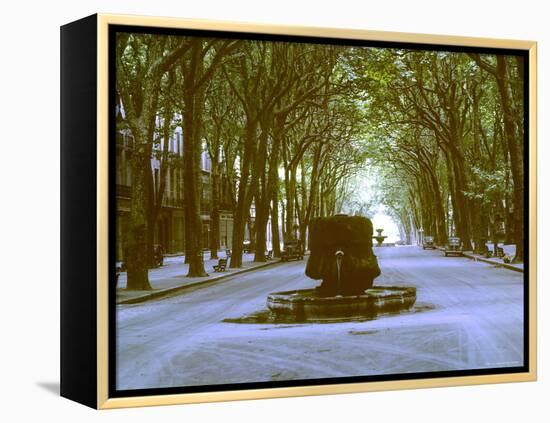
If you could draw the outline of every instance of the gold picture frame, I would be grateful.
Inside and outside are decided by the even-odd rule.
[[[68,287],[75,279],[70,278],[71,268],[62,277],[62,291],[67,293],[62,299],[62,350],[62,395],[99,409],[269,398],[455,386],[495,383],[535,381],[537,377],[537,147],[537,44],[533,41],[526,41],[362,30],[292,26],[282,26],[190,19],[100,14],[96,14],[87,22],[89,28],[95,28],[95,69],[91,71],[96,75],[95,106],[95,169],[93,177],[96,186],[93,195],[96,207],[88,222],[95,230],[95,250],[89,255],[95,274],[91,275],[96,282],[93,288],[95,310],[81,310],[82,315],[66,304],[91,289]],[[109,228],[111,224],[109,210],[109,83],[109,26],[130,26],[150,28],[181,29],[305,37],[462,47],[523,50],[527,53],[529,66],[528,85],[529,98],[528,113],[528,211],[529,257],[527,273],[528,296],[528,371],[514,373],[490,374],[381,381],[236,390],[115,397],[109,395],[109,321],[110,304],[109,273]],[[73,345],[82,341],[79,336],[85,337],[88,343],[92,342],[90,336],[95,337],[93,354],[77,363],[68,358],[83,351]],[[66,329],[71,318],[75,324],[80,318],[85,320],[84,325],[95,321],[94,334],[78,335],[80,329]],[[77,22],[64,26],[66,37],[89,39],[94,37],[91,29],[81,35]],[[62,78],[63,74],[63,53],[67,59],[66,65],[70,67],[76,53],[62,43]],[[69,189],[61,193],[67,200],[67,207],[77,207]],[[73,381],[84,366],[90,370],[79,384]],[[68,111],[62,118],[62,125],[74,125]],[[66,164],[71,161],[74,153],[64,151]],[[62,249],[70,249],[72,244],[63,237]],[[70,231],[74,224],[67,218],[66,231]],[[76,77],[68,70],[64,72],[68,80]],[[68,85],[62,93],[62,101],[69,90],[73,87]],[[73,99],[73,108],[81,100]],[[88,380],[94,374],[95,384]],[[69,361],[63,365],[63,356]]]

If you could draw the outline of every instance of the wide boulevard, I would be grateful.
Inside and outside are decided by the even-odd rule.
[[[411,311],[395,315],[386,315],[370,321],[319,324],[227,323],[224,319],[240,318],[266,309],[266,297],[270,292],[315,287],[319,282],[308,279],[304,274],[305,260],[275,264],[270,267],[228,278],[218,283],[186,291],[176,296],[135,305],[117,305],[117,389],[130,389],[337,377],[521,366],[523,362],[523,274],[461,257],[446,257],[438,250],[423,250],[418,247],[401,246],[374,248],[383,274],[375,280],[375,285],[404,285],[417,287],[417,303]]]

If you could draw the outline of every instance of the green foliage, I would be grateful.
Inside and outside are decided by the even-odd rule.
[[[360,215],[369,215],[382,205],[407,232],[424,226],[441,240],[455,231],[463,238],[472,239],[487,231],[493,209],[506,216],[503,204],[510,204],[518,189],[517,159],[512,153],[522,144],[523,122],[514,115],[515,139],[503,128],[511,122],[503,106],[519,115],[523,112],[521,61],[516,58],[451,52],[258,41],[239,41],[139,34],[121,34],[117,39],[117,85],[132,132],[170,115],[170,132],[182,125],[181,114],[188,106],[181,96],[192,77],[193,45],[199,42],[202,78],[195,95],[205,100],[198,109],[201,137],[217,172],[229,181],[234,206],[246,211],[247,203],[279,212],[279,198],[286,211],[287,230],[297,221],[303,233],[311,218],[345,211]],[[146,141],[155,146],[151,152],[159,161],[167,127],[157,123],[153,135]]]

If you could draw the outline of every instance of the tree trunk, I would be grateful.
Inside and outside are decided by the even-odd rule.
[[[511,60],[511,56],[496,55],[496,67],[485,62],[476,54],[471,54],[471,56],[481,68],[487,71],[495,77],[500,98],[500,104],[503,114],[504,129],[503,134],[510,163],[510,170],[512,175],[513,185],[512,200],[513,198],[512,225],[506,227],[512,226],[512,237],[516,246],[516,254],[512,262],[523,262],[524,255],[524,169],[522,151],[524,130],[523,125],[523,98],[524,58],[516,57],[517,71],[517,78],[513,78],[510,74],[507,61]],[[514,108],[514,93],[517,104]]]
[[[149,263],[148,244],[151,245],[152,238],[150,228],[154,223],[150,205],[151,197],[149,181],[151,169],[151,161],[158,101],[163,75],[171,69],[175,62],[187,52],[188,44],[184,41],[176,48],[170,51],[166,49],[166,37],[157,37],[154,42],[147,44],[147,55],[140,55],[140,62],[138,66],[125,66],[126,55],[122,54],[130,39],[130,34],[117,36],[116,48],[120,54],[115,54],[117,61],[117,73],[116,77],[117,89],[121,97],[125,113],[125,119],[134,137],[134,144],[132,164],[132,201],[129,226],[127,267],[128,271],[127,289],[151,289],[148,279],[148,272],[147,267]],[[130,42],[144,46],[137,36]],[[135,72],[126,73],[128,68],[133,68]]]
[[[256,214],[254,226],[254,237],[251,236],[251,241],[254,239],[255,254],[254,259],[255,262],[265,262],[267,225],[269,218],[269,208],[270,198],[269,191],[270,187],[269,182],[269,167],[266,168],[267,156],[268,133],[271,128],[269,125],[270,119],[261,119],[262,130],[259,140],[258,152],[255,158],[257,165],[257,171],[254,177],[258,180],[255,196],[255,204]]]
[[[156,226],[159,211],[157,209],[155,202],[155,194],[153,180],[153,175],[151,167],[149,167],[149,171],[147,177],[146,175],[147,180],[148,202],[146,209],[147,209],[147,221],[148,219],[147,228],[147,265],[149,269],[155,266],[154,254],[153,249]]]
[[[210,251],[210,259],[217,259],[218,257],[217,253],[220,246],[219,234],[220,232],[220,213],[219,209],[220,197],[220,184],[218,158],[214,157],[212,161],[212,168],[211,179],[212,189],[211,210],[210,214],[211,222]]]
[[[247,240],[250,242],[249,247],[249,248],[253,248],[255,239],[256,227],[255,221],[252,220],[252,217],[250,211],[250,206],[247,210],[248,212],[246,221],[247,221],[248,230],[249,236]]]
[[[484,251],[484,244],[483,239],[485,238],[483,220],[483,208],[481,202],[479,201],[470,200],[470,204],[472,208],[471,214],[472,218],[472,232],[474,244],[473,249],[474,253],[479,254]]]
[[[184,208],[184,253],[185,251],[184,262],[185,264],[189,264],[189,258],[190,260],[191,253],[189,249],[189,245],[190,245],[188,241],[189,240],[191,236],[189,232],[190,231],[190,227],[189,220],[190,222],[187,206],[185,203]],[[185,198],[184,201],[186,201]],[[185,187],[185,182],[184,185]]]
[[[285,173],[285,177],[288,173],[285,183],[286,205],[286,223],[285,227],[286,231],[285,236],[285,241],[289,241],[295,238],[294,232],[295,216],[295,207],[294,203],[295,199],[296,183],[296,165],[291,165],[289,170]]]
[[[467,189],[466,175],[465,171],[464,158],[454,145],[445,150],[447,162],[449,184],[449,188],[451,195],[451,199],[453,211],[453,217],[457,236],[461,239],[464,251],[473,251],[471,240],[472,238],[471,226],[470,209],[469,202],[464,193]]]
[[[255,251],[254,262],[266,262],[266,238],[267,226],[269,214],[269,202],[266,206],[262,200],[256,206],[255,237]]]
[[[400,217],[401,223],[403,230],[405,236],[403,241],[404,241],[406,245],[411,245],[411,220],[410,216],[407,212],[403,210]]]
[[[286,232],[286,208],[285,206],[284,201],[281,197],[280,202],[281,212],[281,221],[283,241],[284,243],[284,240]]]
[[[245,131],[244,150],[241,163],[241,173],[239,181],[238,195],[233,224],[232,253],[230,263],[230,268],[238,268],[242,267],[242,257],[245,228],[250,212],[254,189],[253,182],[249,184],[250,170],[255,154],[257,121],[252,119],[247,121]]]
[[[281,255],[280,241],[279,222],[279,208],[278,193],[278,189],[274,189],[272,193],[271,223],[272,237],[272,241],[273,257],[280,257]]]
[[[200,277],[208,275],[205,271],[202,250],[202,223],[200,215],[200,202],[202,186],[200,167],[200,161],[202,150],[200,131],[202,124],[202,110],[204,89],[195,90],[196,78],[202,74],[203,60],[200,56],[202,41],[197,41],[192,48],[188,66],[185,73],[183,99],[184,103],[183,118],[183,151],[185,159],[184,164],[184,189],[188,221],[188,233],[187,245],[189,268],[187,277]]]
[[[523,262],[524,248],[523,244],[524,240],[524,203],[524,181],[523,160],[521,152],[521,147],[523,140],[516,124],[516,119],[512,104],[511,91],[506,80],[507,76],[507,66],[506,57],[497,54],[497,86],[500,94],[502,110],[503,110],[504,134],[508,149],[510,161],[510,167],[513,183],[513,219],[514,223],[513,236],[516,246],[516,254],[513,260],[515,262]]]
[[[233,221],[232,248],[232,252],[230,262],[230,268],[238,268],[242,267],[242,259],[244,236],[246,217],[242,209],[243,205],[237,204],[237,207]]]
[[[162,204],[166,187],[166,181],[171,164],[169,162],[169,146],[172,133],[171,125],[173,116],[173,108],[169,96],[164,94],[164,107],[161,144],[161,155],[159,159],[160,165],[158,176],[159,181],[155,181],[154,174],[153,161],[149,159],[148,164],[150,169],[148,178],[150,198],[149,210],[148,247],[148,257],[149,267],[153,267],[156,265],[154,256],[153,247],[155,235],[157,228],[158,218],[162,208]],[[174,80],[174,72],[169,72],[169,90],[173,86]],[[153,129],[156,125],[156,113],[150,121],[149,125]],[[158,104],[158,100],[154,100],[153,105],[155,110]],[[169,245],[163,245],[164,251],[169,251]]]
[[[146,136],[139,134],[134,134],[135,142],[134,156],[132,162],[132,173],[133,177],[132,190],[132,199],[127,240],[127,252],[126,256],[127,276],[127,290],[151,290],[152,288],[148,279],[148,259],[147,248],[148,226],[148,213],[146,205],[149,204],[149,196],[147,178],[150,167],[147,162],[149,159],[147,155],[147,149],[143,140]]]
[[[435,237],[435,241],[436,245],[444,245],[447,241],[446,225],[445,212],[443,207],[443,203],[440,190],[440,185],[434,173],[432,171],[429,175],[429,178],[433,195],[434,217]]]

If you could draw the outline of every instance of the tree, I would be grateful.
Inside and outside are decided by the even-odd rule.
[[[173,123],[175,102],[170,94],[175,82],[175,73],[171,69],[164,77],[161,86],[158,104],[158,111],[155,124],[156,128],[153,143],[152,159],[155,159],[158,163],[158,174],[155,180],[154,160],[149,160],[148,185],[152,189],[149,189],[148,222],[147,250],[148,262],[149,268],[154,265],[153,249],[154,239],[154,233],[165,195],[167,179],[174,170],[179,170],[181,164],[179,158],[174,156],[173,152],[170,151],[170,141],[173,136]],[[171,178],[173,184],[177,178]]]
[[[152,188],[150,170],[150,166],[161,83],[163,76],[189,48],[184,41],[174,41],[166,36],[143,34],[118,33],[116,43],[116,87],[121,99],[126,124],[133,138],[133,147],[131,163],[132,175],[132,196],[130,218],[127,239],[126,265],[128,278],[127,289],[134,290],[147,290],[151,288],[148,278],[148,267],[149,261],[148,246],[151,206],[151,192]]]
[[[307,96],[308,92],[302,93],[300,99],[295,99],[289,104],[284,102],[285,95],[299,84],[298,72],[293,67],[294,61],[288,59],[299,53],[301,46],[291,46],[273,45],[263,42],[254,42],[244,48],[238,61],[225,69],[227,79],[244,112],[244,134],[239,157],[238,195],[234,219],[233,246],[230,267],[238,267],[242,266],[242,247],[244,239],[245,225],[249,218],[250,208],[254,200],[256,212],[255,231],[256,261],[265,261],[266,227],[269,215],[269,205],[275,196],[273,190],[277,187],[279,155],[281,138],[279,130],[283,127],[288,112]]]
[[[501,55],[497,55],[493,58],[482,57],[478,54],[469,54],[479,67],[494,77],[496,81],[498,89],[504,129],[503,134],[508,155],[513,183],[513,238],[516,245],[516,254],[513,261],[522,262],[524,253],[523,242],[524,236],[523,215],[524,205],[524,172],[523,157],[521,153],[524,136],[523,119],[523,95],[524,61],[523,57],[513,57]],[[496,60],[496,65],[490,62]]]
[[[207,90],[205,102],[204,125],[204,137],[211,162],[211,175],[212,195],[210,212],[211,226],[210,249],[211,258],[218,258],[217,254],[220,244],[219,234],[220,230],[220,207],[229,205],[231,210],[234,211],[236,203],[233,182],[236,178],[235,167],[236,152],[241,132],[239,125],[242,112],[238,106],[238,101],[234,96],[222,72],[217,72],[209,84]]]
[[[229,267],[241,267],[246,228],[255,247],[255,261],[266,261],[267,230],[270,220],[274,255],[280,254],[280,229],[285,240],[298,238],[305,243],[311,218],[347,211],[353,214],[365,214],[374,207],[360,195],[365,174],[375,175],[377,198],[396,219],[403,237],[413,243],[420,229],[434,236],[438,244],[445,243],[448,235],[459,235],[466,249],[481,251],[488,236],[495,241],[502,236],[502,222],[517,248],[516,261],[523,258],[523,158],[521,154],[523,135],[523,57],[398,49],[366,48],[190,37],[172,37],[122,33],[117,40],[117,90],[120,95],[126,128],[135,141],[132,163],[134,175],[128,261],[130,287],[149,289],[146,264],[152,253],[155,226],[161,207],[168,173],[175,168],[183,171],[186,259],[189,264],[189,276],[205,276],[202,252],[203,243],[201,212],[210,211],[211,234],[208,245],[212,259],[218,256],[221,206],[233,211],[232,255]],[[180,119],[183,130],[183,158],[172,158],[165,147]],[[201,159],[207,154],[212,164],[209,175],[201,170]],[[160,161],[158,181],[151,168],[151,157]]]
[[[213,78],[215,72],[223,63],[223,59],[230,55],[239,45],[240,41],[224,40],[207,41],[201,38],[190,37],[188,42],[190,47],[188,53],[183,59],[180,66],[182,78],[182,119],[184,166],[184,189],[186,230],[186,253],[189,265],[188,277],[206,276],[202,251],[202,223],[200,215],[201,209],[201,192],[203,185],[200,164],[203,142],[202,132],[203,126],[203,114],[205,99],[206,84]]]

